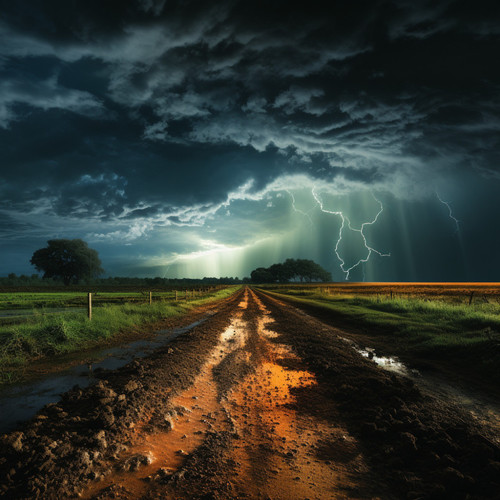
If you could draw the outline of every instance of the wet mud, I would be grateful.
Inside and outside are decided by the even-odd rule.
[[[342,498],[495,498],[500,488],[500,449],[495,438],[495,419],[476,419],[468,407],[423,389],[405,371],[388,371],[374,362],[375,353],[360,353],[345,341],[335,329],[286,304],[246,288],[219,305],[216,314],[147,356],[116,370],[103,370],[96,385],[83,389],[76,387],[64,394],[60,402],[44,407],[31,421],[0,438],[0,494],[7,498],[221,498],[323,499]]]
[[[87,387],[97,382],[96,374],[103,370],[114,370],[125,365],[133,360],[142,358],[150,354],[156,349],[171,342],[178,336],[192,329],[207,319],[208,315],[186,326],[158,330],[142,339],[124,343],[118,346],[95,349],[62,357],[49,367],[47,361],[37,363],[37,376],[32,375],[25,380],[0,388],[0,407],[9,409],[0,420],[0,433],[8,432],[35,415],[37,411],[47,404],[55,403],[60,399],[60,395],[77,385],[81,388]]]
[[[316,375],[319,387],[327,391],[329,399],[336,402],[337,415],[333,418],[340,420],[362,445],[367,461],[380,478],[390,478],[389,489],[382,494],[382,498],[494,498],[498,495],[500,479],[498,474],[499,462],[498,430],[495,419],[478,420],[459,399],[441,398],[431,391],[421,389],[412,378],[388,371],[352,348],[347,349],[342,332],[292,307],[265,296],[265,302],[276,322],[272,326],[308,365]],[[299,400],[300,406],[306,413],[312,405],[310,395],[304,394],[304,401]]]

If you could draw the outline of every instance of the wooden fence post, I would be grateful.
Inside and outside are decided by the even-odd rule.
[[[89,292],[88,295],[88,319],[91,320],[92,320],[92,293]]]
[[[152,302],[152,293],[150,290],[149,295],[149,303],[151,306]]]
[[[390,298],[392,301],[393,297],[393,292],[391,289],[390,294]]]
[[[469,301],[468,305],[470,306],[472,304],[474,293],[474,291],[471,291],[469,299]]]
[[[179,300],[178,299],[178,293],[176,289],[175,294],[175,301]]]

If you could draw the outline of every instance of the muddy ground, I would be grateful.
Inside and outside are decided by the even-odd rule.
[[[321,499],[340,498],[455,498],[497,498],[500,487],[500,459],[499,432],[495,419],[477,418],[468,408],[407,377],[386,371],[358,353],[340,331],[284,303],[247,289],[219,304],[217,313],[154,354],[114,371],[98,373],[99,383],[84,390],[77,387],[62,396],[61,402],[44,407],[32,421],[0,438],[0,495],[6,498],[221,498]]]

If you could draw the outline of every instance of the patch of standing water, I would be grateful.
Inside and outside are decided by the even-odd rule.
[[[395,357],[388,357],[376,355],[375,349],[367,347],[361,348],[354,342],[346,338],[341,339],[347,343],[362,356],[371,360],[383,369],[406,376],[420,376],[418,370],[409,368]]]
[[[154,350],[167,344],[177,337],[204,322],[207,318],[184,327],[171,330],[159,330],[154,337],[146,340],[135,341],[121,346],[98,350],[84,353],[81,362],[56,373],[43,375],[35,380],[31,380],[5,387],[0,392],[0,406],[2,410],[0,420],[0,434],[8,432],[16,428],[18,424],[31,418],[46,404],[57,402],[62,394],[76,385],[83,388],[93,384],[96,380],[94,372],[97,368],[113,370],[122,367],[134,359],[147,356]]]
[[[376,356],[375,351],[369,348],[359,349],[358,352],[364,357],[370,359],[378,365],[387,370],[395,372],[399,374],[406,375],[415,374],[416,370],[410,370],[401,362],[396,358],[392,357]]]

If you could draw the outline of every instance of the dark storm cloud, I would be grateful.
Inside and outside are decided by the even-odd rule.
[[[106,75],[104,88],[89,91],[62,86],[56,70],[44,80],[21,81],[13,77],[5,82],[0,107],[0,121],[5,127],[18,118],[15,107],[21,104],[44,110],[61,109],[99,119],[104,105],[109,113],[117,103],[135,125],[140,124],[145,140],[185,143],[235,143],[261,151],[274,144],[282,150],[295,149],[304,154],[321,153],[356,167],[356,147],[364,147],[369,153],[384,147],[399,161],[402,147],[390,148],[397,141],[408,143],[425,129],[428,109],[420,113],[421,101],[432,101],[435,108],[444,100],[440,92],[454,90],[454,101],[460,106],[460,91],[471,87],[490,100],[499,90],[488,81],[498,74],[494,64],[486,64],[496,49],[488,38],[487,26],[476,13],[470,24],[471,12],[457,1],[437,5],[407,2],[371,2],[342,5],[327,12],[320,8],[285,9],[276,2],[264,13],[248,4],[235,2],[208,7],[205,3],[144,2],[86,3],[45,2],[42,6],[25,8],[6,6],[3,53],[7,61],[47,56],[71,66],[87,60],[98,60],[104,65],[98,72]],[[350,146],[339,153],[339,140]]]
[[[1,215],[0,220],[0,234],[1,238],[7,240],[18,234],[20,232],[29,232],[35,229],[35,225],[31,223],[25,222],[21,222],[8,214],[0,211]]]
[[[268,184],[282,190],[285,176],[300,175],[352,189],[372,188],[391,192],[398,198],[418,197],[453,177],[455,183],[470,172],[499,179],[500,70],[496,60],[500,52],[499,7],[495,2],[476,4],[463,1],[424,2],[382,0],[332,3],[328,8],[307,2],[297,6],[284,2],[271,2],[262,9],[251,2],[146,1],[4,1],[0,2],[0,146],[3,154],[0,170],[0,208],[10,213],[30,213],[123,224],[138,221],[127,230],[121,225],[109,232],[91,229],[96,238],[130,239],[160,226],[199,226],[228,209],[230,199],[263,199]]]

